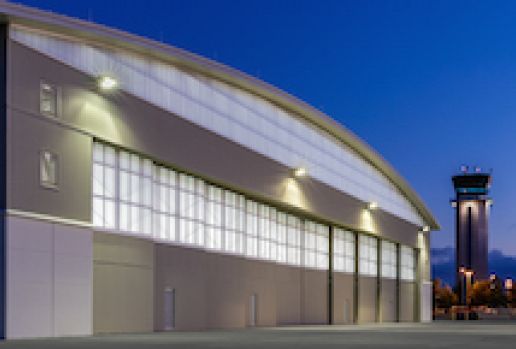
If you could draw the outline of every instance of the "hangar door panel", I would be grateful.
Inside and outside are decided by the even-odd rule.
[[[153,302],[154,266],[153,247],[152,243],[137,239],[99,233],[95,233],[94,242],[93,291],[93,327],[94,333],[114,333],[153,332]]]

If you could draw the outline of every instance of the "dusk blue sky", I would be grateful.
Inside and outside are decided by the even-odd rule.
[[[431,244],[436,247],[454,245],[454,212],[449,203],[453,191],[450,178],[463,163],[493,169],[492,195],[494,200],[490,226],[490,246],[516,256],[516,216],[514,201],[516,197],[516,23],[516,2],[512,1],[328,1],[272,0],[212,1],[186,0],[182,1],[132,0],[45,1],[23,0],[21,3],[104,24],[174,45],[226,64],[260,78],[312,104],[349,128],[377,150],[407,179],[428,205],[442,225],[442,231],[434,233]]]

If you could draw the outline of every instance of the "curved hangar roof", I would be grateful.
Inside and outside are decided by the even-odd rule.
[[[10,38],[94,77],[100,74],[114,74],[119,81],[121,89],[223,136],[292,168],[306,167],[310,176],[365,202],[375,202],[384,210],[421,227],[428,226],[432,229],[439,229],[438,224],[423,202],[402,177],[375,151],[350,131],[326,115],[296,98],[264,82],[224,65],[171,46],[96,24],[18,5],[2,2],[0,8],[3,19],[11,24],[9,32]]]

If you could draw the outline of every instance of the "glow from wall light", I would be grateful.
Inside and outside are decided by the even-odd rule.
[[[116,79],[110,76],[106,76],[108,75],[99,77],[98,82],[99,88],[105,91],[111,90],[115,89],[118,85],[118,83]]]
[[[285,178],[285,182],[282,183],[282,187],[281,191],[283,192],[282,197],[283,201],[293,206],[297,207],[306,208],[306,200],[300,187],[300,184],[293,178]]]
[[[422,231],[425,232],[429,232],[430,231],[430,227],[428,225],[424,225],[426,226],[423,226]]]
[[[305,168],[301,167],[294,169],[294,175],[297,177],[303,177],[307,175],[307,170]]]
[[[360,228],[364,230],[365,231],[371,232],[375,232],[375,226],[373,216],[370,210],[369,210],[363,209],[360,218]]]
[[[370,210],[374,210],[378,208],[378,203],[373,201],[374,202],[370,202],[368,205],[368,209]]]

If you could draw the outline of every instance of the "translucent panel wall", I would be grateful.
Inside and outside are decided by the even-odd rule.
[[[378,272],[377,245],[377,238],[364,235],[359,235],[359,274],[366,276],[377,276]]]
[[[143,157],[100,143],[94,142],[93,159],[92,223],[98,229],[152,239],[156,241],[196,247],[212,251],[238,255],[296,266],[305,266],[317,269],[328,270],[329,226],[304,220],[294,215],[280,211],[273,207],[251,200],[238,193],[215,186],[199,178],[158,165]],[[309,262],[304,256],[310,256]]]
[[[338,228],[334,228],[333,255],[334,260],[333,265],[334,271],[341,272],[350,273],[354,273],[355,269],[355,233]]]
[[[199,248],[215,252],[231,254],[283,264],[321,270],[329,270],[329,226],[284,212],[274,207],[255,201],[240,194],[214,185],[194,176],[161,166],[144,157],[100,143],[95,142],[93,149],[92,194],[92,223],[97,229],[147,238],[155,241]],[[355,273],[355,233],[334,226],[333,243],[333,254],[334,272]],[[367,276],[378,276],[378,238],[359,233],[359,274]],[[381,277],[396,279],[397,265],[396,244],[380,240],[381,256]],[[401,279],[411,281],[415,279],[416,254],[413,248],[401,246]]]
[[[400,279],[407,281],[414,281],[416,276],[416,254],[414,249],[410,247],[406,246],[401,246],[400,253],[400,259],[401,261],[400,266],[401,271]]]
[[[381,275],[383,278],[396,279],[397,277],[397,248],[395,243],[390,242],[386,241],[381,241]]]
[[[312,221],[305,221],[304,242],[304,259],[306,267],[318,269],[327,269],[329,261],[329,227]]]

